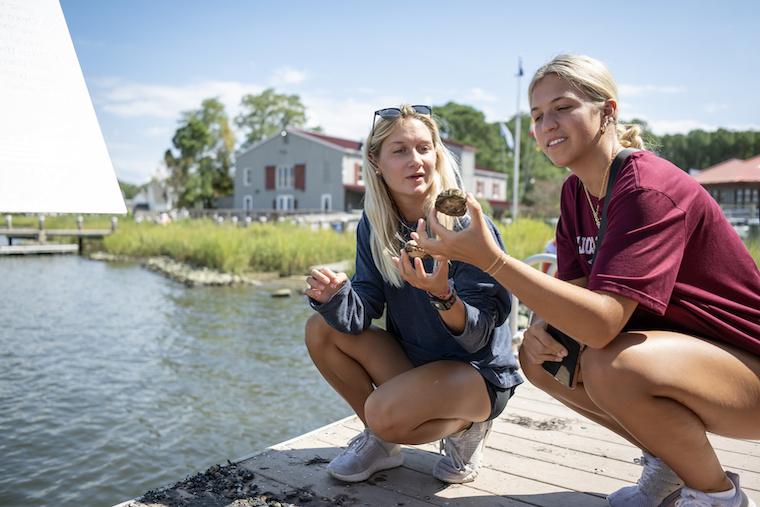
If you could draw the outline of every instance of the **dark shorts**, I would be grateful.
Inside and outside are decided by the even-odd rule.
[[[491,412],[487,420],[492,420],[499,416],[505,409],[509,400],[513,396],[517,386],[513,386],[508,388],[504,388],[496,386],[484,378],[483,377],[491,404]]]

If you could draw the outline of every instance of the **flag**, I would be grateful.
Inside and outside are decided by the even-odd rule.
[[[510,150],[514,149],[514,140],[511,132],[505,123],[501,122],[503,123],[499,123],[501,133],[504,138],[506,143]]]
[[[518,60],[518,70],[517,77],[521,77],[524,75],[522,63],[522,59],[520,57]]]

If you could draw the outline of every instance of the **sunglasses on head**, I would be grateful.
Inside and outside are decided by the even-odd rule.
[[[395,107],[386,108],[380,109],[374,112],[373,119],[373,123],[371,131],[373,134],[375,125],[375,121],[378,116],[387,120],[397,118],[402,115],[402,109]],[[411,107],[417,114],[432,116],[432,107],[425,105],[412,105]]]

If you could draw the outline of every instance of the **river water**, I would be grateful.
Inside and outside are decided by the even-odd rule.
[[[137,266],[103,263],[72,256],[0,258],[0,506],[39,505],[64,506],[109,506],[204,470],[212,464],[232,461],[350,414],[350,409],[323,381],[309,359],[303,341],[303,324],[311,312],[303,297],[271,298],[268,291],[258,287],[187,288]]]

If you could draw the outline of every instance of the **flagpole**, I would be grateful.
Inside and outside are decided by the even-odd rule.
[[[519,58],[517,78],[517,93],[516,110],[515,135],[514,164],[513,172],[512,215],[513,222],[517,219],[519,206],[519,183],[520,161],[520,148],[521,126],[520,99],[520,83],[523,72],[521,59]]]

